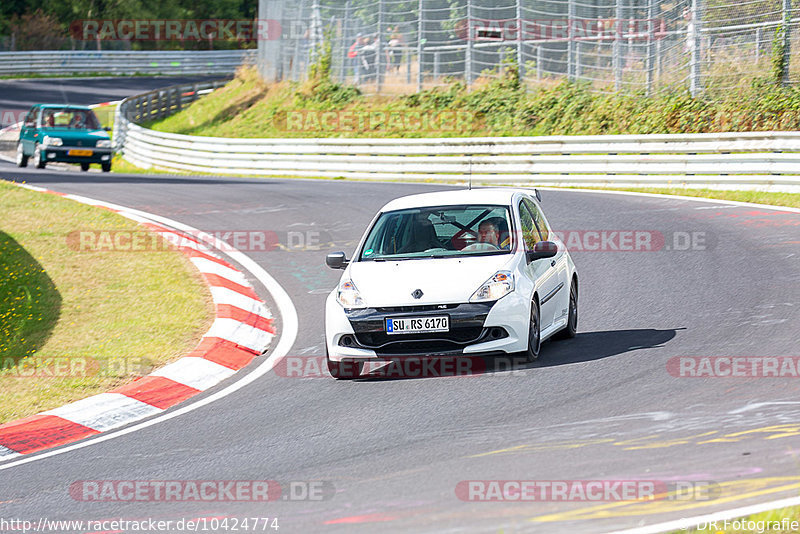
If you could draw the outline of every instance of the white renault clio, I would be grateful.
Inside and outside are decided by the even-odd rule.
[[[325,260],[329,268],[344,269],[340,282],[326,300],[326,345],[329,371],[335,378],[348,379],[359,377],[364,361],[414,356],[473,356],[521,352],[529,362],[538,358],[542,341],[557,333],[564,337],[574,337],[577,325],[578,281],[575,266],[565,247],[551,229],[540,208],[538,190],[499,188],[449,191],[408,196],[391,201],[381,209],[362,238],[351,261],[341,252],[330,253]]]

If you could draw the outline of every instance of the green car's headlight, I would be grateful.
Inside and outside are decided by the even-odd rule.
[[[61,146],[63,145],[63,141],[62,139],[57,137],[45,136],[43,139],[43,144],[46,146]]]
[[[110,148],[111,146],[111,142],[110,138],[105,140],[101,140],[97,142],[96,147],[99,148]]]

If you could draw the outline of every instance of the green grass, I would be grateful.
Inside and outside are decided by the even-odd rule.
[[[762,204],[800,208],[800,193],[763,192],[757,191],[733,190],[723,190],[680,188],[604,188],[580,187],[585,189],[609,190],[639,192],[668,195],[674,195],[717,199]]]
[[[213,309],[208,289],[191,263],[178,251],[118,252],[88,252],[75,250],[68,242],[69,232],[115,230],[143,232],[145,228],[109,211],[53,196],[27,190],[0,181],[0,275],[0,423],[29,415],[111,389],[183,355],[193,348],[212,321]],[[85,362],[88,373],[58,373],[54,376],[27,376],[33,364],[49,360],[55,362]]]
[[[694,99],[684,90],[672,90],[648,98],[642,94],[622,95],[595,92],[588,84],[548,81],[531,88],[523,87],[511,66],[500,78],[479,80],[470,90],[460,83],[406,95],[365,95],[355,88],[335,84],[323,78],[310,80],[303,83],[285,82],[270,85],[263,83],[253,69],[240,69],[236,77],[224,87],[198,100],[182,112],[147,125],[155,130],[193,135],[247,138],[270,137],[404,137],[519,136],[671,133],[800,130],[800,86],[780,87],[764,79],[753,79],[749,85],[717,93],[709,90],[704,99]],[[286,120],[289,114],[308,111],[321,112],[331,111],[367,114],[370,119],[341,128],[330,128],[303,121],[299,124]],[[417,112],[430,117],[442,111],[461,112],[467,119],[445,129],[419,126],[407,120]],[[371,113],[385,113],[383,120],[373,120]]]

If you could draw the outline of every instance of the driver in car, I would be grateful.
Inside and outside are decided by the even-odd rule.
[[[497,224],[493,221],[488,219],[481,222],[478,229],[478,243],[487,243],[501,249],[508,249],[510,242],[509,238],[507,237],[501,241],[501,232]]]

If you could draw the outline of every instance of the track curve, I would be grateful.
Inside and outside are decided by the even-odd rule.
[[[704,235],[705,248],[651,252],[573,251],[581,279],[579,335],[573,340],[546,343],[539,363],[472,377],[336,382],[331,379],[287,378],[271,373],[224,399],[160,425],[76,451],[0,472],[0,509],[4,517],[61,519],[241,517],[279,517],[282,532],[555,532],[600,532],[674,519],[797,494],[800,478],[796,467],[800,446],[800,380],[796,378],[678,378],[668,372],[669,359],[684,356],[800,356],[797,343],[800,317],[800,214],[683,200],[580,192],[544,191],[544,206],[553,227],[564,230],[646,230],[660,233],[672,249],[687,234]],[[103,176],[16,169],[0,162],[0,177],[117,203],[169,217],[206,231],[240,230],[320,232],[328,246],[316,251],[249,252],[291,295],[300,317],[299,334],[290,356],[321,355],[324,294],[336,284],[338,273],[324,267],[324,255],[331,249],[351,250],[364,227],[380,205],[397,196],[445,188],[441,186],[328,181],[191,177]],[[67,492],[73,481],[84,480],[325,480],[337,488],[333,498],[317,502],[232,503],[78,502]],[[461,480],[603,480],[714,481],[722,492],[716,500],[642,503],[532,502],[462,502],[455,493]]]

